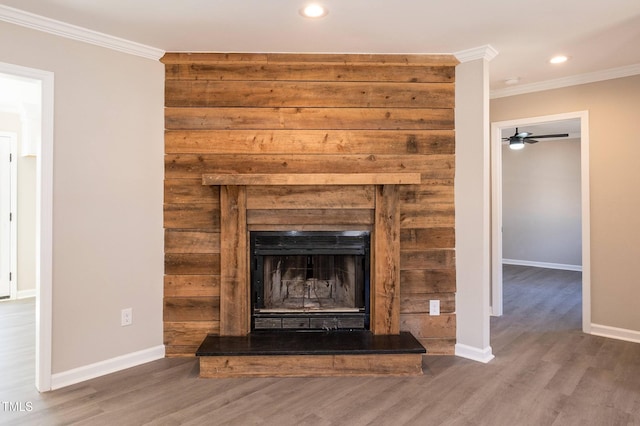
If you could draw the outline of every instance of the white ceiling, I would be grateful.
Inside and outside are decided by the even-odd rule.
[[[441,1],[411,0],[318,0],[329,8],[329,15],[316,21],[301,17],[297,12],[308,1],[300,0],[0,0],[0,4],[168,51],[362,53],[453,53],[490,44],[500,53],[491,63],[491,89],[505,89],[504,79],[520,77],[520,86],[625,67],[640,65],[640,0],[454,0]],[[570,61],[562,65],[550,66],[548,59],[559,52],[571,57]]]

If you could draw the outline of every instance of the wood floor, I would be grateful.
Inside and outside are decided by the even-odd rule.
[[[33,303],[29,301],[0,303],[1,338],[0,355],[0,401],[31,402],[32,412],[13,413],[0,410],[0,424],[55,425],[314,425],[640,425],[640,345],[580,333],[581,317],[580,273],[505,265],[504,279],[505,316],[492,319],[492,347],[496,358],[487,365],[456,357],[425,357],[423,364],[424,376],[399,378],[323,378],[199,379],[197,361],[188,359],[165,359],[45,394],[37,394],[33,384]]]

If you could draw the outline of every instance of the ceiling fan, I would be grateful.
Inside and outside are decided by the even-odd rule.
[[[524,148],[526,142],[530,144],[539,142],[533,139],[535,137],[536,139],[545,138],[553,138],[566,137],[570,136],[567,133],[561,134],[534,135],[528,132],[519,132],[517,127],[513,136],[501,139],[509,142],[509,148],[516,150]]]

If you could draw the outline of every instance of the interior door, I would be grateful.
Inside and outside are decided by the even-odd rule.
[[[10,278],[12,237],[11,239],[11,208],[12,178],[10,157],[11,153],[11,139],[7,137],[0,135],[0,298],[6,298],[10,297],[11,291],[11,282]]]

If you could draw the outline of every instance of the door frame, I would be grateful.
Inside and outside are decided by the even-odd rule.
[[[38,391],[43,392],[51,390],[52,367],[51,363],[52,341],[52,327],[53,243],[53,224],[52,220],[53,206],[53,166],[54,132],[54,76],[53,72],[6,63],[0,62],[0,73],[41,81],[42,116],[41,121],[41,143],[37,148],[36,167],[36,343],[35,385]]]
[[[581,159],[581,214],[582,254],[582,330],[586,333],[591,333],[591,307],[590,228],[589,136],[589,116],[588,111],[578,111],[565,113],[495,122],[491,123],[491,260],[491,307],[492,315],[499,316],[503,314],[502,236],[502,130],[506,128],[518,127],[579,118],[581,127],[580,155]]]
[[[17,213],[17,134],[12,132],[0,132],[0,137],[9,138],[9,151],[12,156],[12,160],[10,166],[10,202],[12,217],[10,224],[10,258],[9,262],[11,275],[9,299],[4,300],[15,300],[17,297],[17,284],[18,280],[17,267],[17,222],[18,218]]]

